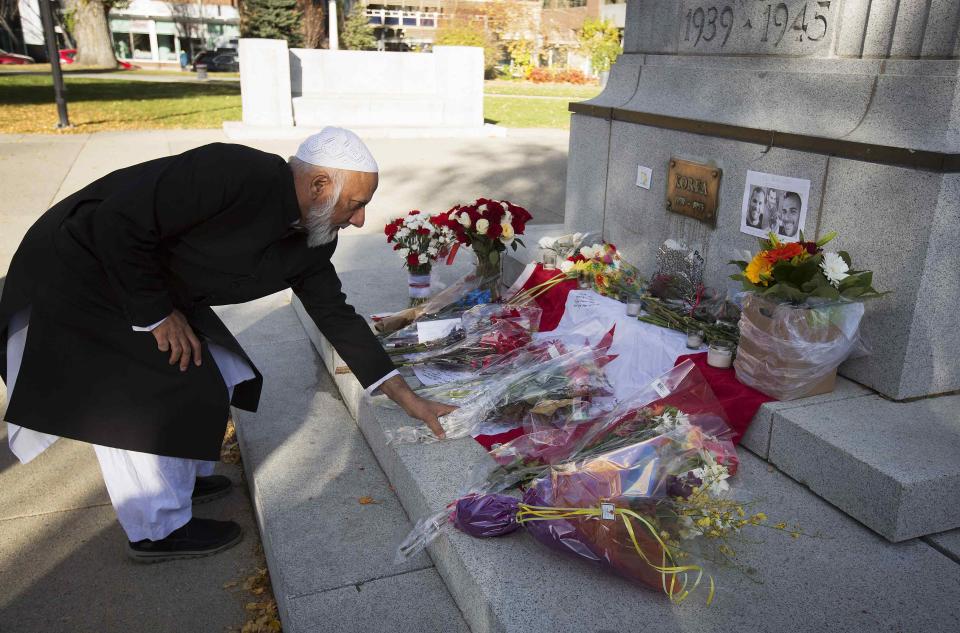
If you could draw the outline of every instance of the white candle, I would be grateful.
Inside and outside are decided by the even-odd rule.
[[[553,270],[556,268],[557,258],[557,254],[551,251],[543,252],[542,260],[543,258],[543,265],[544,269],[549,270]]]
[[[626,314],[629,316],[639,316],[641,308],[641,302],[628,302],[626,305]]]
[[[707,365],[718,368],[727,368],[731,367],[732,363],[733,350],[729,346],[721,344],[711,344],[708,350]]]
[[[691,349],[696,349],[700,348],[703,344],[703,333],[700,331],[690,330],[687,334],[687,347]]]

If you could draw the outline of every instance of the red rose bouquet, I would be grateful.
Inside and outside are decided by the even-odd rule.
[[[433,221],[451,230],[457,242],[471,247],[477,259],[477,275],[485,280],[491,280],[483,286],[490,289],[493,295],[498,295],[498,291],[501,266],[501,254],[509,247],[516,251],[518,245],[526,246],[518,236],[524,233],[526,224],[533,218],[524,208],[506,201],[497,201],[479,197],[474,203],[455,206],[446,213],[436,217]],[[495,300],[499,296],[491,296]]]

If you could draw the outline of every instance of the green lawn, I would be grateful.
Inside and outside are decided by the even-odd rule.
[[[219,128],[224,120],[241,120],[240,87],[235,82],[185,83],[127,81],[117,77],[95,79],[70,77],[65,78],[70,119],[73,126],[67,133],[84,133],[97,131],[172,128]],[[486,95],[484,99],[485,119],[507,127],[569,128],[568,103],[593,96],[599,89],[592,86],[593,93],[586,93],[584,87],[513,82],[488,82],[488,88],[502,91],[507,83],[516,96],[501,94]],[[0,74],[0,133],[53,133],[57,120],[51,77],[41,75]],[[578,94],[557,94],[564,91]]]
[[[484,116],[487,121],[507,127],[524,128],[569,128],[570,118],[567,100],[547,98],[519,98],[504,96],[484,96]]]
[[[226,120],[241,120],[240,85],[230,82],[192,83],[157,83],[116,79],[89,79],[66,76],[65,81],[70,122],[75,126],[66,132],[83,133],[96,131],[171,128],[217,128]],[[0,75],[0,133],[49,133],[54,131],[57,120],[51,77],[47,76],[28,76]]]

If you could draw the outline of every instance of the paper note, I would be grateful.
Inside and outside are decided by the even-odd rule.
[[[413,368],[414,373],[420,382],[426,386],[431,386],[464,379],[472,377],[473,373],[466,370],[459,371],[431,365],[418,365]]]
[[[446,337],[459,327],[461,322],[460,318],[448,319],[420,322],[417,323],[418,342],[423,343]]]

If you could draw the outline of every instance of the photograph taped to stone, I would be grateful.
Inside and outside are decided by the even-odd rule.
[[[741,232],[758,237],[767,237],[771,231],[783,241],[798,241],[800,234],[804,229],[807,212],[810,184],[809,180],[752,171],[747,171],[741,214]]]

